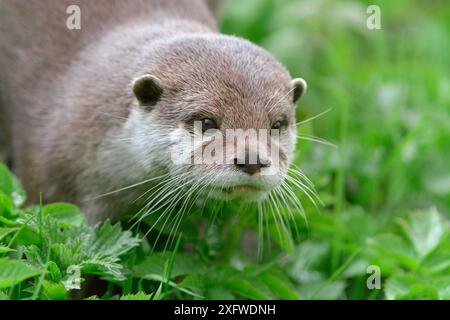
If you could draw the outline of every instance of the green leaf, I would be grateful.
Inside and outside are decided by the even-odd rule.
[[[292,255],[287,271],[291,277],[299,282],[308,282],[321,280],[323,277],[321,273],[317,270],[319,265],[324,259],[329,250],[329,245],[316,241],[308,240],[296,247]]]
[[[275,276],[273,272],[266,272],[261,275],[260,278],[264,283],[273,293],[277,295],[277,299],[278,298],[289,300],[297,300],[298,298],[297,292],[293,289],[287,281],[283,281],[281,275]]]
[[[25,201],[25,193],[20,183],[17,179],[9,170],[4,164],[0,163],[0,192],[6,195],[11,198],[12,202],[16,207],[20,207]]]
[[[174,264],[171,273],[171,279],[183,275],[192,274],[202,274],[206,272],[206,268],[204,264],[191,254],[182,253],[178,253]],[[133,275],[140,278],[146,278],[146,275],[151,274],[156,274],[163,275],[164,271],[164,264],[171,256],[171,252],[167,252],[165,253],[155,253],[151,255],[146,257],[143,261],[134,268]]]
[[[65,300],[69,299],[69,296],[65,288],[62,284],[48,281],[45,279],[42,283],[42,287],[43,291],[42,293],[44,298],[51,300]]]
[[[186,288],[179,285],[173,281],[168,281],[161,275],[156,274],[152,275],[148,274],[150,275],[146,275],[145,279],[152,280],[159,282],[161,282],[160,286],[161,290],[159,288],[152,299],[155,300],[159,300],[154,298],[156,297],[154,296],[161,297],[161,293],[163,284],[166,283],[171,287],[175,288],[182,292],[197,298],[203,299],[204,297]]]
[[[117,257],[127,252],[131,249],[140,244],[140,240],[132,235],[131,231],[122,231],[121,227],[119,223],[112,225],[110,221],[108,220],[101,225],[95,226],[91,239],[88,249],[91,253],[101,257],[106,256],[113,256]]]
[[[220,283],[223,287],[243,297],[256,300],[267,300],[271,298],[265,294],[265,293],[256,287],[250,282],[244,279],[236,278],[232,279],[225,280]]]
[[[421,273],[434,274],[450,274],[450,234],[447,234],[441,241],[438,247],[428,254],[422,262],[419,269]]]
[[[450,299],[450,276],[447,275],[442,277],[422,277],[411,273],[407,274],[394,276],[388,279],[385,284],[385,292],[386,298],[390,300],[397,299]]]
[[[86,223],[84,217],[77,206],[71,204],[65,203],[53,203],[43,207],[43,215],[50,215],[59,222],[59,226],[63,228],[75,228],[80,227]]]
[[[55,262],[51,261],[50,260],[47,264],[47,266],[49,273],[49,277],[55,282],[60,282],[62,279],[62,274],[58,266]]]
[[[9,217],[11,216],[14,208],[13,205],[12,199],[8,196],[2,192],[0,192],[0,216],[4,216]]]
[[[0,163],[0,192],[1,192],[7,195],[11,195],[13,191],[13,179],[12,175],[9,170],[4,164]]]
[[[374,248],[380,256],[384,259],[390,258],[396,261],[400,265],[409,269],[415,269],[420,263],[413,248],[404,240],[400,237],[393,234],[383,234],[368,240],[368,244]]]
[[[2,253],[6,253],[15,251],[15,250],[5,246],[0,245],[0,254]]]
[[[419,279],[412,275],[399,275],[391,277],[387,280],[384,286],[384,292],[387,300],[391,300],[400,299],[404,298],[408,296],[412,296],[413,293],[417,293],[418,290],[423,292],[424,294],[421,299],[429,298],[431,299],[436,298],[437,294],[435,290],[429,286],[421,284]]]
[[[19,260],[13,260],[5,258],[0,258],[0,289],[10,287],[15,285],[29,278],[40,274],[43,271],[29,265],[23,261]]]
[[[151,295],[146,294],[143,292],[139,292],[135,294],[130,294],[121,296],[120,299],[121,300],[150,300]]]
[[[0,228],[0,240],[1,240],[9,234],[18,230],[20,228]]]
[[[448,222],[443,219],[434,207],[432,209],[425,211],[417,211],[409,214],[406,220],[400,218],[398,221],[409,241],[410,241],[419,257],[422,258],[429,254],[432,250],[438,246],[444,235],[446,230],[448,230]]]
[[[329,300],[344,299],[345,297],[345,281],[340,281],[330,282],[323,286],[324,282],[322,281],[316,281],[312,282],[304,283],[299,285],[298,292],[301,298],[307,298],[313,296],[313,299],[325,300]]]
[[[26,195],[21,183],[20,182],[13,174],[12,178],[13,186],[13,190],[11,196],[11,197],[16,208],[20,207],[24,204],[26,199]]]

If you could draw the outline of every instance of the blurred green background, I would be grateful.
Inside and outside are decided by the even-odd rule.
[[[359,247],[367,262],[380,264],[383,277],[397,275],[401,285],[392,280],[390,286],[408,288],[391,297],[438,297],[440,289],[417,280],[425,275],[418,270],[425,257],[437,248],[433,246],[426,252],[420,252],[419,243],[430,241],[434,236],[441,239],[440,226],[447,235],[450,210],[450,3],[446,1],[337,1],[319,0],[311,1],[231,0],[227,6],[222,24],[222,31],[249,39],[267,49],[287,67],[293,77],[301,76],[308,81],[308,91],[297,107],[297,119],[301,121],[330,108],[331,112],[299,128],[301,133],[321,137],[339,146],[337,150],[328,146],[302,140],[298,142],[296,162],[315,184],[326,206],[317,214],[315,210],[307,210],[309,226],[305,228],[307,235],[300,242],[299,263],[318,263],[305,279],[328,280]],[[379,293],[364,293],[361,281],[339,282],[345,278],[341,273],[332,281],[334,290],[322,290],[322,298],[325,291],[330,292],[329,298],[363,298],[370,294],[374,297]],[[381,8],[381,30],[369,30],[366,25],[366,9],[373,3]],[[449,276],[450,251],[442,262],[443,266],[440,275]],[[371,255],[368,245],[374,238],[380,241],[377,254]],[[309,250],[322,257],[316,261],[303,261]],[[450,297],[450,280],[441,285]],[[385,233],[391,233],[388,238],[384,239]],[[433,220],[436,213],[441,218]],[[413,273],[413,280],[407,279]]]

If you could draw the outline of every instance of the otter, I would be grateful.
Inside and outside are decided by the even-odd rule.
[[[7,149],[12,168],[23,182],[31,203],[36,203],[41,192],[44,202],[64,201],[79,205],[91,224],[108,218],[118,219],[126,212],[137,212],[153,201],[153,207],[169,204],[161,199],[184,198],[194,189],[203,196],[226,200],[233,199],[260,199],[282,182],[291,162],[296,138],[295,105],[306,89],[306,82],[300,78],[292,79],[287,70],[262,48],[243,39],[218,33],[215,9],[220,2],[198,0],[0,0],[0,103],[4,134],[9,142]],[[271,166],[271,158],[250,163],[246,154],[243,162],[234,160],[230,163],[192,165],[173,161],[170,152],[177,130],[193,128],[194,122],[199,122],[206,128],[224,132],[228,129],[277,129],[280,133],[279,143],[280,163],[273,175],[260,175],[261,168]],[[80,28],[71,30],[66,26],[67,8],[72,5],[79,6],[81,15]]]

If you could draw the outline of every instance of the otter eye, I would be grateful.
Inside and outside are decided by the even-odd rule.
[[[202,132],[204,132],[210,129],[218,129],[218,127],[216,121],[210,118],[203,118],[205,119],[201,119],[202,127]]]
[[[274,130],[280,130],[285,127],[287,126],[287,120],[285,118],[277,120],[273,123],[271,129]]]

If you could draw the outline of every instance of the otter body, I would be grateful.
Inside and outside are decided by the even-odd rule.
[[[187,176],[194,182],[209,168],[181,166],[172,164],[168,148],[172,142],[168,137],[172,131],[188,124],[194,116],[205,112],[215,118],[219,128],[268,128],[280,113],[292,120],[294,115],[293,103],[305,89],[302,82],[293,83],[287,71],[264,50],[244,40],[219,34],[213,14],[203,0],[95,0],[90,1],[58,0],[0,0],[0,105],[10,161],[15,172],[23,182],[31,204],[36,201],[41,191],[45,201],[66,201],[80,205],[91,223],[110,217],[116,218],[125,213],[141,209],[149,198],[139,197],[157,183],[182,175]],[[231,183],[258,183],[254,177],[231,166],[215,166],[216,174],[224,174]],[[291,120],[285,133],[283,167],[288,167],[296,129]],[[65,12],[70,5],[78,5],[81,10],[81,30],[69,30],[65,22],[70,15]],[[262,110],[266,105],[279,100],[275,110]],[[140,184],[145,180],[149,181],[149,185]]]

